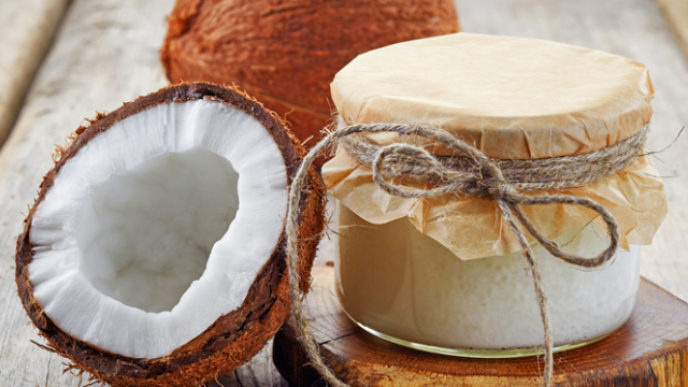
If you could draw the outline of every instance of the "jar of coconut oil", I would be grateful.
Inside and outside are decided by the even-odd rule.
[[[338,73],[330,87],[341,125],[399,123],[443,129],[503,166],[502,161],[528,166],[531,161],[557,164],[547,179],[565,182],[552,189],[528,189],[523,195],[567,195],[591,199],[607,209],[618,225],[619,246],[614,257],[599,268],[586,269],[555,257],[529,234],[525,233],[541,273],[556,351],[573,348],[601,339],[623,325],[633,310],[639,281],[638,245],[649,244],[667,209],[662,186],[648,160],[640,152],[651,116],[652,85],[644,65],[615,55],[552,42],[531,39],[460,33],[396,44],[360,55]],[[543,345],[543,333],[533,283],[523,251],[495,199],[454,192],[427,198],[406,198],[392,195],[374,182],[370,165],[341,145],[334,158],[323,167],[323,176],[338,205],[337,294],[347,315],[364,330],[397,344],[437,353],[476,357],[513,357],[539,353]],[[556,202],[547,204],[518,206],[534,228],[568,254],[594,258],[609,245],[610,234],[599,214],[585,207]],[[454,157],[451,149],[425,139],[391,133],[363,134],[368,142],[381,146],[402,142],[420,146],[442,161]],[[561,157],[599,155],[607,157],[590,163],[591,178],[565,185],[569,170]],[[629,157],[621,157],[631,141],[635,144]]]

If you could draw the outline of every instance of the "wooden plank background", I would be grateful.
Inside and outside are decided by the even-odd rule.
[[[688,1],[684,0],[657,0],[657,2],[663,11],[677,38],[683,47],[685,53],[688,54]]]
[[[14,282],[14,246],[27,205],[32,200],[41,177],[50,167],[52,149],[96,111],[109,111],[126,101],[165,85],[166,81],[159,63],[158,52],[165,30],[165,17],[172,8],[173,0],[153,0],[133,2],[72,0],[49,52],[32,84],[11,136],[0,154],[0,258],[0,350],[0,386],[75,386],[86,383],[86,378],[62,373],[62,359],[29,343],[32,339],[41,342],[20,305]],[[680,127],[688,122],[688,63],[672,30],[655,2],[650,0],[457,0],[460,20],[465,31],[538,37],[596,48],[630,57],[648,65],[656,89],[655,110],[649,149],[659,149],[670,143]],[[682,137],[670,148],[656,157],[655,163],[665,179],[670,212],[652,245],[643,249],[641,270],[644,275],[688,301],[688,194],[688,180],[681,172],[688,170],[688,139]],[[271,365],[269,345],[250,363],[220,381],[223,385],[276,386],[285,384]],[[334,243],[332,238],[327,240],[319,263],[327,260]],[[0,39],[0,51],[6,48],[5,40]]]
[[[18,111],[22,104],[23,98],[33,76],[52,40],[53,35],[67,5],[68,0],[24,0],[3,2],[0,6],[0,90],[4,91],[0,95],[0,145],[4,141],[12,126]]]

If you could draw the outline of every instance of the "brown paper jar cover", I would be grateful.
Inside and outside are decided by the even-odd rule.
[[[494,158],[507,159],[529,159],[586,153],[612,145],[633,135],[649,124],[652,113],[653,88],[646,68],[641,64],[616,55],[554,42],[525,38],[459,33],[395,44],[360,55],[337,73],[331,85],[332,96],[343,125],[379,122],[396,122],[428,125],[442,128]],[[383,224],[406,216],[417,229],[441,243],[461,259],[473,259],[519,252],[520,247],[494,201],[455,194],[426,199],[411,199],[390,196],[373,182],[371,171],[340,149],[334,158],[323,167],[322,173],[329,190],[340,202],[369,223]],[[531,194],[565,194],[590,198],[605,206],[616,219],[620,230],[620,246],[627,249],[630,244],[649,244],[667,211],[663,186],[647,157],[640,157],[620,172],[585,186]],[[572,229],[581,229],[592,221],[604,228],[596,214],[579,206],[550,204],[522,207],[526,215],[543,234],[552,239]],[[380,145],[401,141],[397,135],[378,134],[369,137]],[[444,147],[430,146],[429,150],[436,154],[450,154]]]

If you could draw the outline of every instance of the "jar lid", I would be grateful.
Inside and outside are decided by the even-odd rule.
[[[643,128],[651,119],[653,88],[645,65],[616,55],[560,43],[527,38],[457,33],[395,44],[361,54],[338,72],[331,85],[332,97],[339,114],[347,124],[382,122],[422,123],[441,127],[494,158],[522,159],[550,157],[591,152],[612,145],[629,137]],[[385,134],[374,137],[379,142],[394,141],[395,135]]]
[[[646,68],[641,64],[618,56],[563,44],[532,39],[460,33],[396,44],[360,55],[337,74],[331,86],[333,100],[343,121],[349,125],[379,122],[414,123],[441,127],[494,158],[511,159],[543,158],[591,152],[617,143],[640,131],[650,121],[653,90]],[[322,167],[322,175],[330,193],[342,204],[369,223],[384,224],[405,216],[421,232],[436,240],[461,259],[475,259],[512,253],[522,249],[496,201],[454,193],[429,198],[395,197],[375,183],[371,169],[340,146],[335,156]],[[619,246],[628,249],[630,244],[649,244],[667,210],[662,184],[646,156],[636,159],[620,171],[585,185],[546,191],[547,194],[572,196],[590,199],[605,207],[616,220],[619,230]],[[598,214],[584,207],[556,203],[545,205],[521,206],[524,216],[549,240],[583,229],[590,222],[599,226],[600,235],[604,235],[605,226]],[[418,143],[434,154],[447,154],[451,150],[425,142],[420,138],[403,138],[391,133],[376,133],[368,136],[381,145],[401,141]]]

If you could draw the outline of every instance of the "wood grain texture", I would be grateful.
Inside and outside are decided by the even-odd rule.
[[[7,1],[0,3],[0,37],[2,44],[2,53],[0,57],[0,90],[4,91],[0,95],[0,146],[2,145],[12,126],[32,78],[52,40],[53,34],[65,10],[68,0],[24,0],[20,1]]]
[[[428,354],[390,344],[367,333],[353,324],[344,313],[335,294],[334,269],[327,267],[318,267],[313,271],[314,285],[305,308],[305,313],[327,363],[344,381],[354,386],[444,385],[455,386],[524,386],[537,384],[542,374],[542,359],[532,357],[513,359],[466,359]],[[628,322],[620,329],[601,341],[580,349],[557,354],[555,360],[554,385],[579,386],[615,386],[619,381],[626,385],[651,386],[688,386],[688,304],[680,300],[648,281],[642,279],[637,306]],[[308,386],[318,383],[319,377],[311,370],[303,367],[308,360],[295,339],[293,330],[285,325],[275,339],[274,361],[283,376],[295,386]]]
[[[676,37],[682,46],[685,53],[688,55],[688,1],[684,0],[656,0],[672,28]]]

